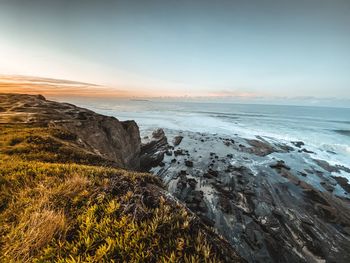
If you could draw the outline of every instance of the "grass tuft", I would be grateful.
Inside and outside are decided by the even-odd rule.
[[[75,136],[66,131],[45,127],[21,125],[0,125],[0,262],[224,262],[235,262],[241,260],[230,249],[226,242],[217,236],[184,207],[167,197],[158,178],[149,174],[127,171],[115,168],[113,164],[80,147]]]

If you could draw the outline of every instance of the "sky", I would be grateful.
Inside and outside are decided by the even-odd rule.
[[[316,99],[350,100],[350,0],[344,0],[186,0],[127,0],[123,1],[103,0],[0,0],[0,74],[11,74],[64,79],[104,85],[116,90],[127,91],[144,96],[214,96],[248,98],[288,99],[298,97]]]

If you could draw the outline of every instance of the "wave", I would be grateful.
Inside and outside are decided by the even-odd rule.
[[[337,133],[345,136],[349,136],[350,138],[350,130],[342,130],[336,129],[338,130],[332,130]]]

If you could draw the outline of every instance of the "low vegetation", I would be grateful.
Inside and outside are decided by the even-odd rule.
[[[67,131],[47,127],[22,124],[12,125],[0,125],[0,262],[203,262],[238,261],[237,257],[224,240],[217,236],[184,207],[166,195],[159,180],[150,174],[132,172],[115,168],[114,164],[80,147],[76,136]]]

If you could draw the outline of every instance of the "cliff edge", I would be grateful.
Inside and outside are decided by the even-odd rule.
[[[123,122],[68,104],[49,101],[40,96],[0,94],[0,262],[244,262],[227,241],[218,235],[182,204],[165,191],[159,178],[150,174],[131,171],[139,168],[140,140],[138,127],[134,121]]]
[[[138,170],[140,165],[140,136],[137,124],[133,121],[126,121],[122,122],[115,118],[101,115],[89,110],[66,103],[60,103],[47,100],[42,95],[4,94],[0,94],[0,124],[28,124],[36,126],[43,126],[60,129],[71,133],[77,136],[77,143],[79,147],[93,154],[115,163],[118,167]]]

